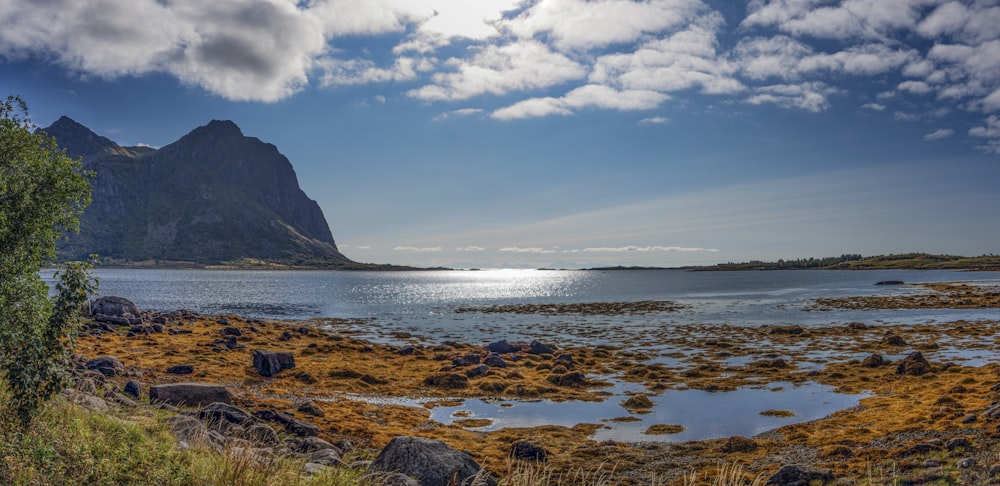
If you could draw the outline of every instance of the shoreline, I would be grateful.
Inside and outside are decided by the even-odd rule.
[[[644,484],[653,473],[668,480],[690,472],[710,475],[720,462],[744,465],[747,474],[774,474],[781,466],[800,461],[832,471],[835,477],[863,480],[877,466],[902,478],[940,474],[968,480],[985,478],[1000,456],[995,422],[983,412],[1000,396],[993,388],[1000,376],[991,348],[1000,335],[1000,321],[954,322],[916,325],[864,323],[828,327],[689,325],[682,334],[671,329],[655,339],[692,351],[658,358],[619,346],[570,346],[537,355],[521,351],[498,353],[506,367],[490,366],[480,375],[460,377],[477,365],[456,366],[455,359],[473,355],[488,357],[487,343],[380,344],[357,338],[367,320],[261,321],[232,316],[193,316],[163,319],[165,332],[127,336],[118,332],[80,338],[78,354],[88,357],[116,355],[134,378],[154,383],[198,380],[229,385],[241,406],[295,411],[296,402],[314,398],[327,409],[327,418],[312,419],[326,440],[349,440],[372,452],[396,435],[415,435],[443,440],[456,448],[469,451],[485,467],[500,476],[508,465],[507,453],[512,443],[529,437],[550,451],[549,468],[567,472],[588,464],[618,464],[613,474],[617,484]],[[393,398],[413,396],[431,399],[434,407],[456,407],[455,402],[481,399],[548,400],[578,403],[622,398],[609,392],[601,378],[610,376],[631,387],[627,396],[658,396],[693,389],[725,401],[727,392],[777,383],[825,385],[841,393],[869,393],[858,405],[818,419],[785,425],[751,438],[721,437],[691,442],[657,442],[658,434],[649,442],[596,441],[590,437],[608,423],[582,423],[571,426],[548,425],[487,431],[475,429],[477,416],[455,417],[451,425],[431,420],[432,410],[389,403],[367,403],[333,398],[335,393],[356,393]],[[250,354],[256,348],[293,353],[297,367],[270,378],[260,377],[251,365]],[[935,285],[928,291],[942,295],[954,294],[989,309],[998,307],[994,288]],[[217,347],[223,328],[245,329],[244,348],[223,351]],[[900,361],[918,351],[930,361],[919,375],[896,374]],[[166,374],[167,367],[187,364],[195,369],[191,376]],[[642,420],[641,407],[607,419]],[[893,297],[915,305],[929,305],[925,295]],[[946,449],[948,438],[970,441],[959,451]],[[971,457],[978,465],[962,468],[956,464]],[[861,301],[848,299],[826,304],[848,306]],[[562,354],[570,355],[570,363],[555,361]],[[868,359],[875,354],[882,356],[880,364]],[[780,415],[788,410],[777,409],[764,411]],[[399,334],[404,340],[421,337]]]

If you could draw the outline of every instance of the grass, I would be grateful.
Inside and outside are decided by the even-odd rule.
[[[360,471],[343,468],[331,468],[318,475],[310,477],[302,473],[303,461],[284,458],[268,458],[231,448],[219,452],[206,447],[182,449],[176,446],[176,440],[159,421],[163,413],[141,408],[130,414],[90,412],[57,397],[28,428],[23,431],[14,421],[0,419],[0,485],[71,485],[118,484],[271,486],[313,485],[324,486],[362,486],[379,483],[378,478],[365,478]],[[0,403],[8,402],[8,392],[4,389],[0,394]]]

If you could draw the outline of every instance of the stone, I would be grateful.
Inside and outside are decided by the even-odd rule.
[[[90,394],[79,392],[78,390],[71,388],[67,388],[61,392],[61,395],[73,403],[89,411],[102,413],[107,412],[109,408],[106,401]]]
[[[307,457],[307,462],[312,463],[321,464],[327,466],[342,466],[341,454],[335,449],[322,449],[310,453]]]
[[[303,412],[307,414],[319,417],[325,417],[325,413],[319,405],[313,401],[309,400],[302,403],[297,407],[297,411]]]
[[[266,377],[272,376],[285,369],[290,369],[295,367],[294,359],[291,353],[283,352],[275,352],[257,349],[252,352],[252,364],[259,374]]]
[[[971,444],[969,440],[963,437],[954,438],[947,441],[946,446],[947,450],[953,451],[959,448],[967,449],[971,448]]]
[[[233,399],[225,386],[215,384],[186,382],[151,386],[149,392],[150,404],[164,402],[172,405],[191,406],[204,406],[216,402],[231,404]]]
[[[105,296],[97,299],[91,304],[91,314],[95,316],[102,315],[113,317],[129,319],[137,319],[141,317],[140,312],[134,304],[126,298],[114,296]]]
[[[99,371],[102,375],[112,377],[124,372],[124,365],[116,358],[112,356],[104,356],[88,360],[84,365],[87,369]]]
[[[869,368],[875,368],[889,364],[889,361],[884,358],[880,353],[874,353],[867,357],[861,362],[861,366]]]
[[[269,425],[259,423],[246,428],[243,435],[246,440],[265,445],[274,445],[280,442],[278,435]]]
[[[138,405],[135,401],[121,393],[110,391],[105,393],[104,397],[106,400],[121,406],[132,408],[138,407]]]
[[[226,327],[220,332],[224,336],[234,336],[238,337],[243,335],[243,332],[239,328],[233,327]]]
[[[334,451],[338,454],[338,458],[342,453],[336,446],[324,440],[314,436],[296,441],[296,445],[292,448],[295,452],[306,453],[310,453],[322,450],[330,450]]]
[[[181,448],[189,448],[210,443],[210,437],[207,428],[204,423],[193,417],[184,415],[175,415],[164,419],[168,426],[180,442]]]
[[[909,355],[898,363],[896,371],[896,374],[901,375],[919,376],[931,371],[930,363],[923,357],[921,352],[917,351]]]
[[[568,368],[572,368],[574,364],[574,361],[571,354],[562,354],[555,358],[554,363],[557,365],[561,364]]]
[[[513,443],[507,456],[517,460],[521,460],[539,462],[545,462],[549,453],[546,449],[532,442],[523,440]]]
[[[182,375],[183,374],[191,374],[194,370],[193,366],[187,365],[177,365],[166,368],[166,373]]]
[[[415,354],[416,348],[412,346],[407,346],[402,348],[397,351],[397,354],[401,356],[407,356]]]
[[[124,393],[131,396],[138,399],[141,395],[144,387],[141,383],[134,380],[129,380],[124,387],[123,392]]]
[[[216,320],[217,323],[221,325],[229,326],[230,325],[230,321],[228,318],[222,317]]]
[[[769,478],[765,484],[774,484],[780,486],[806,486],[813,481],[828,481],[833,479],[833,473],[828,469],[822,469],[806,465],[785,465],[777,472]]]
[[[198,411],[198,418],[205,421],[225,421],[236,424],[245,425],[252,425],[255,421],[254,417],[248,412],[228,403],[216,402],[204,407]]]
[[[470,378],[481,376],[489,371],[489,366],[484,364],[480,364],[466,371],[466,376]]]
[[[776,326],[770,330],[770,334],[776,334],[799,335],[803,333],[804,329],[798,325],[790,325],[788,326]]]
[[[883,281],[879,281],[874,284],[875,285],[905,285],[904,281],[898,280],[885,280]]]
[[[961,469],[968,469],[974,467],[976,464],[976,459],[971,457],[965,458],[957,461],[956,466]]]
[[[893,334],[889,334],[884,337],[881,341],[882,344],[892,346],[906,346],[907,342],[901,337],[897,335]]]
[[[468,453],[459,451],[438,440],[401,436],[393,439],[381,451],[368,469],[368,473],[400,473],[416,479],[420,486],[441,486],[451,484],[468,484],[482,477],[482,484],[493,486],[497,484],[495,480],[482,470],[480,466]]]
[[[536,340],[531,342],[529,346],[529,353],[537,355],[544,354],[553,354],[555,351],[551,347],[544,344]]]
[[[861,322],[852,322],[847,324],[847,328],[853,330],[864,330],[869,329],[867,325]]]
[[[570,387],[582,386],[587,382],[584,374],[580,372],[570,372],[570,373],[551,375],[546,379],[557,386]]]
[[[401,473],[393,473],[380,480],[383,486],[419,486],[422,484],[414,479]]]
[[[507,363],[498,355],[494,354],[486,358],[484,362],[487,366],[495,368],[506,368],[508,367]]]
[[[487,346],[487,350],[493,353],[498,353],[503,354],[516,352],[520,350],[520,347],[513,345],[506,340],[501,340],[492,343]]]

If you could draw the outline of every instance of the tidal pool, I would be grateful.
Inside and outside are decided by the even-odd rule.
[[[467,399],[459,406],[438,406],[431,409],[431,420],[446,424],[469,419],[486,419],[492,421],[489,426],[472,428],[481,431],[549,425],[572,426],[583,423],[602,424],[592,438],[596,440],[613,440],[629,442],[676,442],[726,437],[735,435],[752,436],[784,425],[818,419],[837,411],[855,406],[866,394],[851,395],[834,392],[832,387],[813,383],[798,385],[777,381],[763,388],[742,388],[727,392],[710,392],[699,390],[672,390],[650,397],[654,405],[649,413],[637,414],[631,413],[620,405],[629,395],[618,394],[602,402],[567,401],[557,402],[546,400],[532,401]],[[675,424],[685,427],[681,433],[661,435],[648,435],[644,432],[654,424]],[[777,417],[760,415],[764,410],[787,410],[795,414],[790,417]],[[611,421],[624,417],[633,417],[639,421],[625,422]],[[415,401],[407,400],[398,404],[417,405]]]

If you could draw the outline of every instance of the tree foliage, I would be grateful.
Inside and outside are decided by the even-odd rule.
[[[76,264],[66,267],[60,276],[61,287],[53,305],[48,298],[48,288],[39,275],[41,266],[55,257],[56,243],[65,231],[78,231],[79,216],[90,201],[89,182],[80,162],[67,157],[53,139],[34,130],[29,120],[25,103],[19,97],[9,97],[0,103],[0,363],[13,399],[10,405],[19,420],[27,423],[49,397],[61,389],[65,362],[75,333],[75,319],[82,304],[93,287],[85,265]]]

